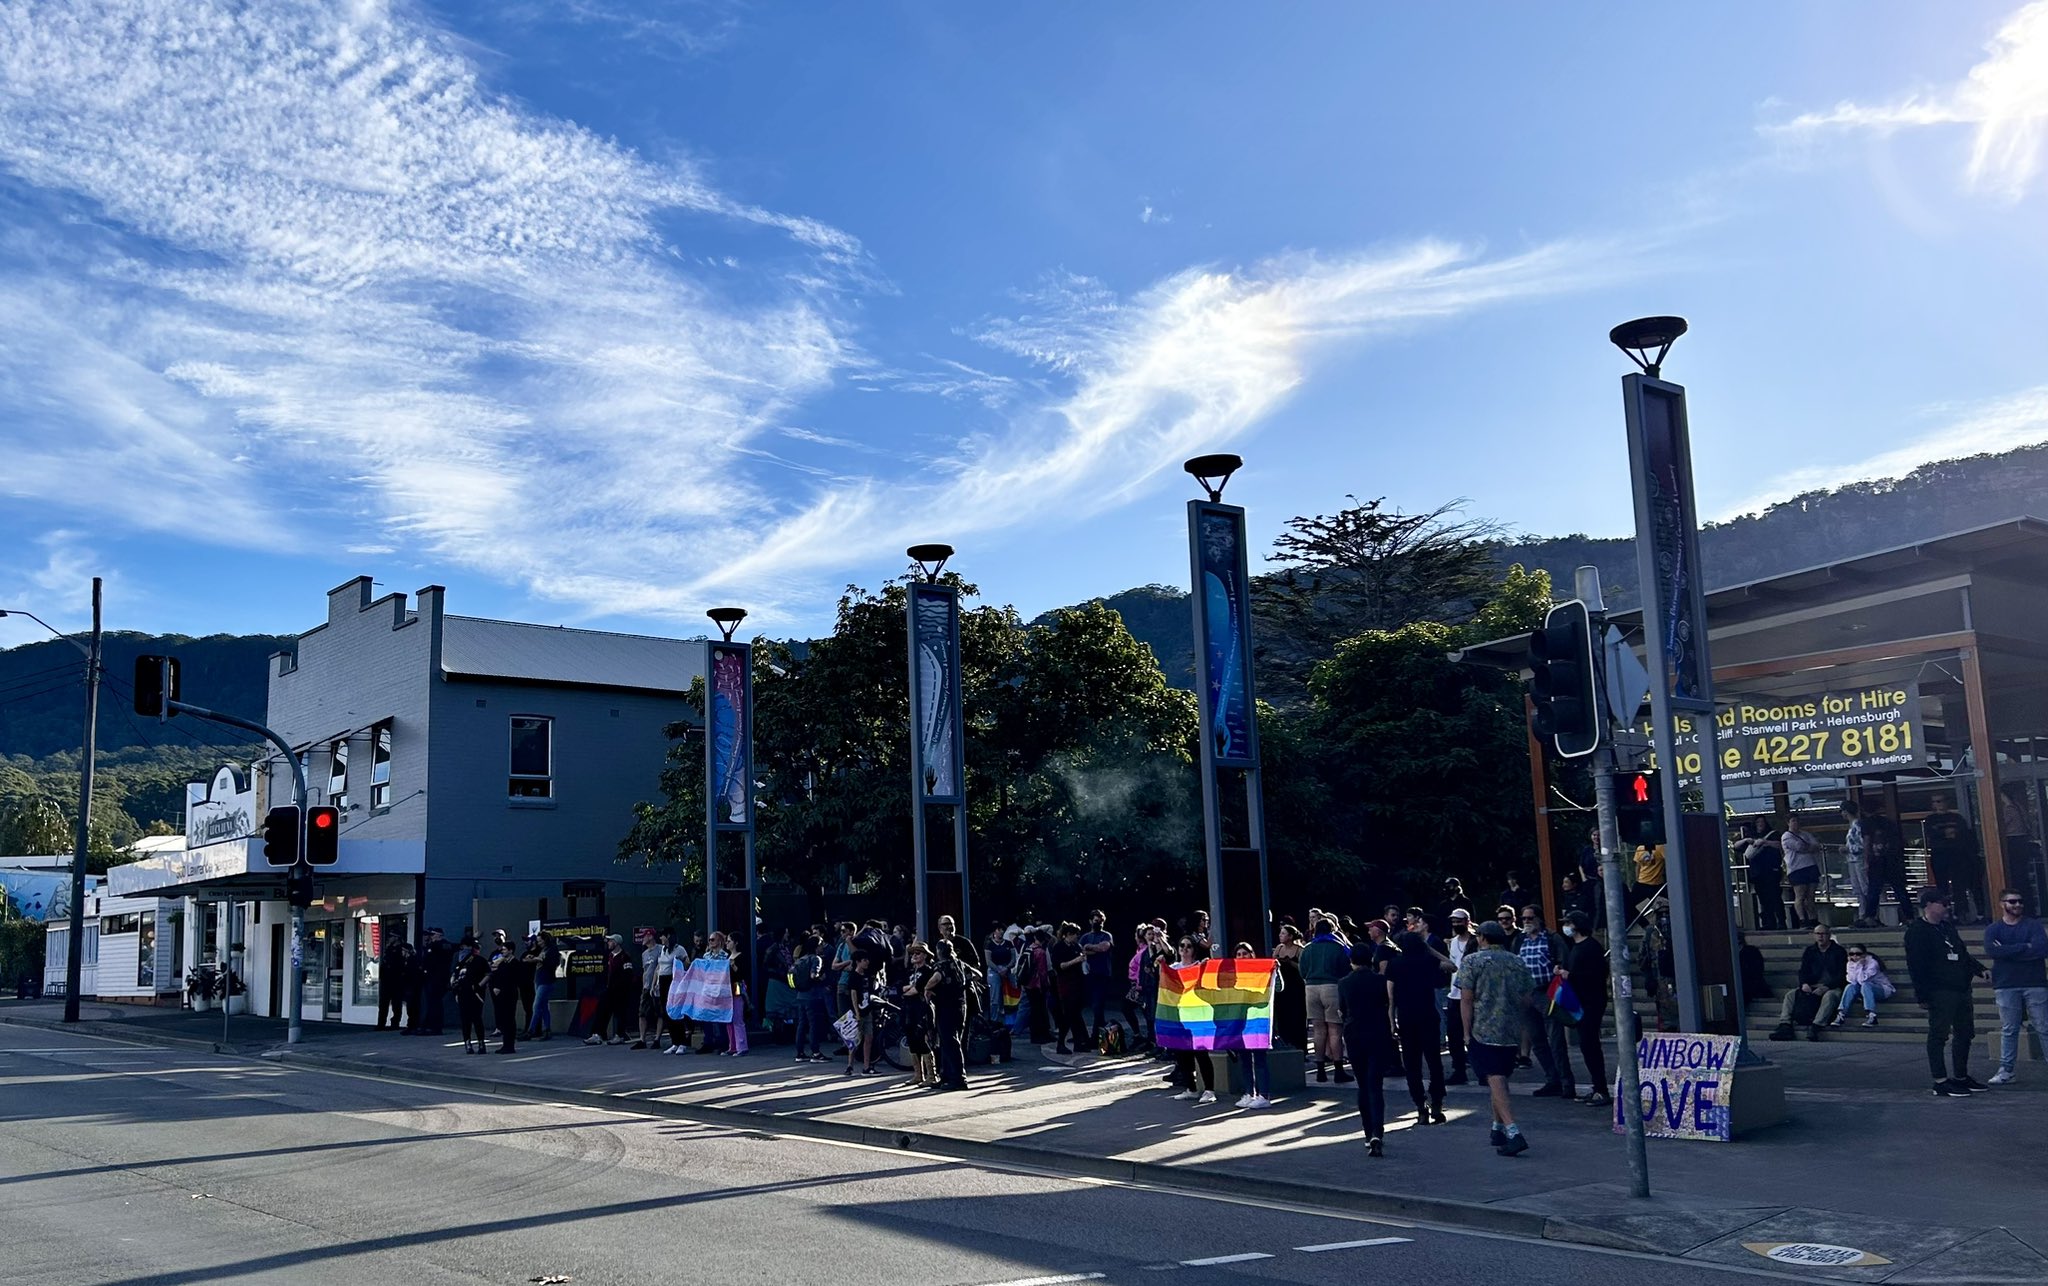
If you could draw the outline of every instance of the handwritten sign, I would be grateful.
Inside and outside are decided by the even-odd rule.
[[[1643,1036],[1638,1043],[1642,1117],[1646,1136],[1729,1142],[1731,1135],[1730,1097],[1739,1042],[1737,1037],[1683,1033],[1656,1033]],[[1626,1104],[1616,1080],[1614,1130],[1624,1130]]]

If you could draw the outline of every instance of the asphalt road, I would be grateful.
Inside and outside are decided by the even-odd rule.
[[[0,1280],[56,1286],[217,1282],[622,1283],[850,1282],[894,1286],[1084,1281],[1154,1284],[1259,1281],[1350,1286],[1361,1281],[1666,1284],[1725,1283],[1732,1274],[1710,1267],[988,1168],[894,1153],[474,1095],[20,1028],[0,1027]]]

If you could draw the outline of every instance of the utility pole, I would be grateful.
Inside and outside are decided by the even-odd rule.
[[[1619,1109],[1622,1113],[1631,1196],[1638,1198],[1650,1197],[1644,1124],[1641,1111],[1638,1020],[1632,1002],[1632,960],[1626,929],[1629,923],[1620,836],[1615,806],[1613,777],[1617,760],[1608,709],[1600,711],[1600,724],[1604,734],[1594,758],[1593,772],[1600,839],[1603,892],[1609,933],[1611,1000],[1615,1019]],[[1575,594],[1588,607],[1594,639],[1601,639],[1605,632],[1604,601],[1598,568],[1584,565],[1575,570]],[[1608,685],[1596,680],[1595,690],[1604,706]],[[1604,659],[1604,647],[1595,646],[1596,670]]]
[[[86,695],[80,795],[70,893],[70,929],[67,946],[64,1023],[79,1023],[82,979],[86,869],[90,840],[90,817],[96,753],[97,698],[102,668],[102,578],[95,576],[92,582],[92,622],[86,679]]]

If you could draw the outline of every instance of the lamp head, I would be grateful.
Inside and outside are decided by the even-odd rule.
[[[1674,316],[1652,316],[1625,322],[1613,328],[1609,335],[1610,341],[1620,348],[1650,377],[1659,378],[1662,363],[1674,342],[1688,330],[1688,324],[1683,318]]]
[[[955,552],[952,546],[940,543],[911,545],[906,551],[907,556],[918,566],[920,572],[928,583],[936,583],[946,563]]]
[[[1211,502],[1220,502],[1224,488],[1232,475],[1243,466],[1243,458],[1234,454],[1220,453],[1198,456],[1187,460],[1182,467],[1198,482]]]
[[[747,614],[746,610],[738,607],[721,607],[707,610],[706,614],[719,628],[725,641],[730,642],[736,630]]]

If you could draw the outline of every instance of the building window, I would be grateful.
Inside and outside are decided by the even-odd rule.
[[[552,719],[538,716],[512,716],[510,723],[510,774],[508,795],[513,798],[540,799],[552,798]]]
[[[389,808],[392,801],[391,776],[392,725],[389,720],[376,725],[372,731],[373,757],[371,771],[371,808],[376,809]]]
[[[100,933],[104,935],[118,935],[139,932],[139,917],[133,913],[102,915],[100,922]]]
[[[329,746],[331,767],[327,790],[327,803],[339,809],[346,809],[349,804],[348,792],[349,742],[345,739],[337,739]]]

